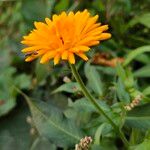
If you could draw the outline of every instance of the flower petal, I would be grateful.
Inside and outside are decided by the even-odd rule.
[[[69,59],[68,58],[68,52],[66,51],[64,51],[62,55],[62,59],[65,60]]]
[[[75,53],[84,60],[87,61],[88,59],[88,58],[85,54],[81,53]]]
[[[75,64],[75,58],[73,53],[69,53],[69,61],[71,64]]]
[[[58,53],[54,58],[54,65],[58,64],[60,60],[60,54]]]
[[[55,56],[56,52],[54,51],[50,51],[52,52],[48,52],[43,55],[40,61],[40,63],[44,64],[45,63],[49,61],[49,60]]]

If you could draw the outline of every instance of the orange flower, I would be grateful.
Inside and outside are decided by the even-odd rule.
[[[28,35],[23,37],[23,41],[22,39],[21,43],[26,45],[27,47],[22,50],[22,52],[26,54],[26,58],[25,61],[31,61],[37,57],[41,57],[40,63],[45,63],[49,61],[50,59],[54,58],[54,63],[55,65],[59,63],[60,59],[69,61],[71,64],[75,64],[75,55],[77,55],[83,59],[83,60],[87,61],[88,59],[84,52],[86,52],[90,50],[90,46],[93,46],[99,44],[100,40],[105,40],[110,38],[112,34],[108,33],[102,33],[108,29],[108,25],[102,25],[101,27],[101,23],[96,23],[98,18],[98,15],[91,17],[89,12],[86,9],[82,12],[78,11],[77,13],[69,12],[71,13],[67,14],[63,12],[59,15],[53,15],[52,20],[48,18],[44,19],[46,23],[39,22],[35,22],[34,24],[36,28]]]

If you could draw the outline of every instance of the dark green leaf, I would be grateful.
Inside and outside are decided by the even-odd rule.
[[[27,88],[29,87],[31,79],[30,77],[24,74],[20,74],[20,75],[14,77],[14,73],[16,72],[16,69],[12,67],[8,67],[10,68],[7,68],[0,73],[0,105],[1,103],[0,108],[0,116],[3,115],[7,114],[10,110],[14,108],[16,104],[16,99],[17,93],[15,89],[14,90],[14,85],[22,89]]]
[[[46,78],[48,75],[50,71],[50,69],[49,64],[44,65],[39,63],[39,61],[37,61],[36,66],[35,72],[37,81],[38,82],[36,83],[41,85],[45,83]]]
[[[60,146],[64,146],[64,147],[73,145],[79,141],[82,136],[81,137],[81,132],[76,126],[74,122],[70,120],[66,120],[60,112],[53,107],[43,102],[39,102],[33,101],[26,97],[26,99],[28,102],[33,118],[35,125],[39,132],[39,134],[49,139],[55,143],[55,144]]]
[[[35,0],[29,1],[31,0],[23,0],[21,12],[26,20],[28,20],[31,24],[31,22],[33,23],[36,19],[36,21],[40,21],[40,20],[44,19],[44,16],[45,18],[47,12],[46,11],[47,6],[45,2],[40,0],[39,1]]]
[[[59,0],[59,4],[58,2],[56,6],[55,5],[55,10],[58,12],[64,11],[67,10],[67,9],[69,5],[69,0],[61,0],[60,2]]]
[[[137,128],[141,130],[148,130],[150,127],[150,104],[144,104],[146,105],[139,106],[135,108],[127,114],[126,121],[126,125],[127,125],[133,128]]]
[[[21,106],[14,111],[16,112],[13,112],[5,118],[4,117],[2,121],[1,119],[0,128],[0,150],[29,150],[30,146],[30,144],[32,141],[30,133],[30,127],[27,123],[26,121],[26,117],[29,116],[29,112],[28,111],[25,107]]]
[[[47,139],[43,137],[38,137],[34,142],[31,147],[30,150],[56,150],[56,146],[54,144],[50,143],[51,142]]]
[[[16,77],[14,82],[16,82],[14,84],[21,89],[29,88],[29,87],[31,84],[31,77],[26,75],[27,74],[22,74]]]

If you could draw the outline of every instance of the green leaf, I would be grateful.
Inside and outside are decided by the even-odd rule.
[[[90,119],[90,118],[93,113],[98,114],[99,114],[99,113],[95,107],[85,98],[80,98],[82,99],[77,99],[75,102],[69,101],[69,108],[65,111],[65,115],[69,118],[74,118],[74,120],[76,120],[81,126],[81,123],[84,129],[86,124],[90,122],[90,125],[88,126],[93,126],[92,123],[92,119],[94,118]],[[105,113],[115,120],[115,123],[118,124],[119,124],[118,119],[121,116],[116,113],[107,105],[105,101],[97,100],[98,103]],[[104,121],[106,119],[102,114],[100,119]],[[98,123],[101,121],[98,119],[95,121]]]
[[[67,118],[71,118],[75,120],[76,120],[76,122],[83,128],[87,128],[85,127],[89,122],[91,123],[93,119],[92,117],[91,119],[92,114],[97,114],[95,113],[99,114],[98,113],[95,107],[85,98],[80,98],[82,99],[78,99],[74,102],[73,102],[69,100],[69,108],[65,110],[65,114]],[[97,100],[97,101],[103,110],[107,113],[111,114],[112,112],[108,106],[104,101]],[[98,125],[100,120],[98,119],[95,121],[98,122]],[[102,119],[104,119],[103,116]]]
[[[96,69],[101,72],[105,74],[111,75],[115,75],[116,73],[116,72],[115,68],[110,67],[96,66]]]
[[[13,81],[12,76],[15,72],[16,70],[13,68],[8,68],[1,73],[0,74],[0,103],[1,101],[0,110],[0,116],[1,116],[9,112],[16,104],[15,98],[16,92],[15,93],[13,89],[11,85],[10,87],[10,82],[12,82]]]
[[[111,138],[110,140],[107,138],[102,138],[102,143],[98,145],[97,144],[93,144],[91,147],[91,150],[117,150],[116,146]]]
[[[75,145],[73,144],[77,143],[81,139],[82,135],[80,130],[76,127],[75,123],[71,120],[66,120],[58,109],[54,109],[54,106],[51,106],[43,102],[38,102],[30,100],[26,95],[25,97],[29,105],[33,118],[35,125],[40,135],[45,137],[49,139],[54,143],[59,146],[63,146],[63,147]]]
[[[16,99],[17,93],[14,88],[13,86],[15,85],[20,88],[22,89],[27,88],[29,87],[31,79],[30,77],[24,74],[18,75],[19,76],[14,76],[14,75],[16,71],[16,69],[12,67],[8,67],[10,68],[7,68],[1,72],[0,73],[0,104],[1,102],[0,109],[0,116],[7,114],[10,110],[14,108],[16,104]]]
[[[144,25],[149,28],[150,28],[150,13],[147,13],[143,14],[139,16],[137,16],[130,21],[128,25],[129,27],[133,27],[135,24],[140,23]]]
[[[96,131],[94,139],[95,139],[94,142],[94,144],[99,145],[100,144],[100,140],[102,132],[107,124],[106,123],[102,123],[104,124],[100,125]]]
[[[143,54],[138,55],[135,59],[135,60],[143,63],[144,64],[149,64],[150,62],[150,56],[146,54],[143,53]]]
[[[63,92],[74,93],[80,91],[80,87],[78,83],[74,82],[68,82],[70,83],[66,83],[62,85],[56,89],[51,93],[55,94],[53,93]]]
[[[27,74],[22,74],[20,75],[19,75],[16,77],[14,82],[16,82],[14,84],[21,89],[23,89],[28,88],[31,84],[31,77],[26,75]]]
[[[139,55],[146,52],[150,52],[150,45],[146,45],[148,46],[143,46],[131,51],[126,57],[125,61],[124,61],[123,65],[126,66],[135,58]]]
[[[142,143],[135,146],[130,147],[130,149],[128,150],[149,150],[150,146],[150,139],[145,139],[143,143],[142,141]]]
[[[143,93],[145,96],[150,95],[150,86],[149,86],[143,90]]]
[[[44,19],[44,16],[45,18],[47,12],[46,11],[47,6],[45,2],[46,1],[40,1],[34,0],[30,1],[32,0],[23,0],[22,5],[23,3],[21,10],[21,12],[24,18],[31,23],[32,23],[36,20],[40,20],[39,21],[43,19]]]
[[[132,111],[128,112],[126,119],[126,125],[131,127],[134,128],[138,128],[140,130],[146,130],[150,129],[150,104],[144,104],[146,105],[139,106],[133,109]]]
[[[119,78],[117,83],[115,84],[117,95],[120,101],[124,102],[125,103],[129,103],[130,101],[130,97],[123,84],[122,80]]]
[[[55,10],[58,12],[64,11],[67,10],[67,9],[69,5],[69,0],[61,0],[60,2],[59,0],[59,4],[58,2],[56,6],[55,5]]]
[[[67,118],[71,118],[75,120],[76,120],[81,127],[83,126],[84,127],[90,119],[92,113],[95,112],[96,112],[96,111],[93,105],[85,98],[80,98],[82,99],[78,99],[74,102],[73,103],[70,99],[68,102],[69,109],[68,107],[65,111],[66,112],[64,112]]]
[[[56,150],[56,146],[53,144],[49,142],[49,140],[43,137],[38,137],[34,142],[31,147],[30,150]]]
[[[80,98],[82,99],[77,99],[75,102],[69,103],[69,106],[74,108],[78,110],[82,110],[92,112],[96,112],[97,111],[95,107],[90,103],[92,102],[90,102],[85,98]],[[103,101],[97,100],[99,104],[103,109],[105,111],[110,111],[110,110],[107,104]]]
[[[92,112],[96,111],[95,107],[85,98],[80,98],[82,99],[77,99],[75,102],[69,101],[68,106],[73,108],[77,110],[78,111],[82,110],[83,111],[88,112]]]
[[[28,115],[29,117],[29,111],[24,106],[20,106],[16,108],[14,112],[13,112],[5,118],[4,116],[2,120],[1,118],[0,129],[0,150],[29,150],[32,139],[30,133],[30,127],[28,123],[27,125],[26,118]]]
[[[47,16],[53,17],[52,16],[52,15],[55,3],[56,3],[56,0],[47,0],[46,2],[48,3],[46,3],[48,7],[47,8]]]
[[[147,65],[135,71],[134,74],[135,77],[150,77],[150,65]]]
[[[139,22],[144,25],[148,27],[149,29],[150,27],[150,13],[145,14],[147,13],[143,14],[144,15],[140,16]]]
[[[117,73],[119,77],[120,77],[122,81],[125,81],[126,79],[126,73],[123,67],[119,64],[118,64],[116,68]]]
[[[96,67],[90,65],[90,63],[86,63],[85,66],[84,70],[86,78],[88,79],[88,85],[93,91],[94,92],[99,96],[101,96],[103,93],[102,88],[103,90],[103,86],[101,80],[100,75],[96,69]]]
[[[36,78],[37,80],[37,84],[43,85],[45,82],[45,80],[48,75],[50,71],[50,69],[49,64],[44,64],[44,65],[39,63],[39,61],[37,61],[35,71]]]
[[[104,11],[105,9],[104,3],[103,2],[98,0],[94,0],[92,3],[92,7],[96,8],[97,10]]]

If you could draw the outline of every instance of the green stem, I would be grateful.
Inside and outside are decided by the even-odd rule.
[[[112,120],[104,111],[99,105],[97,101],[95,99],[90,93],[87,89],[80,76],[75,66],[75,65],[70,64],[70,67],[74,76],[76,80],[79,84],[83,93],[88,100],[93,104],[100,114],[101,114],[107,119],[114,129],[119,135],[126,147],[130,146],[129,145],[129,144],[123,133],[122,133],[118,127]]]

